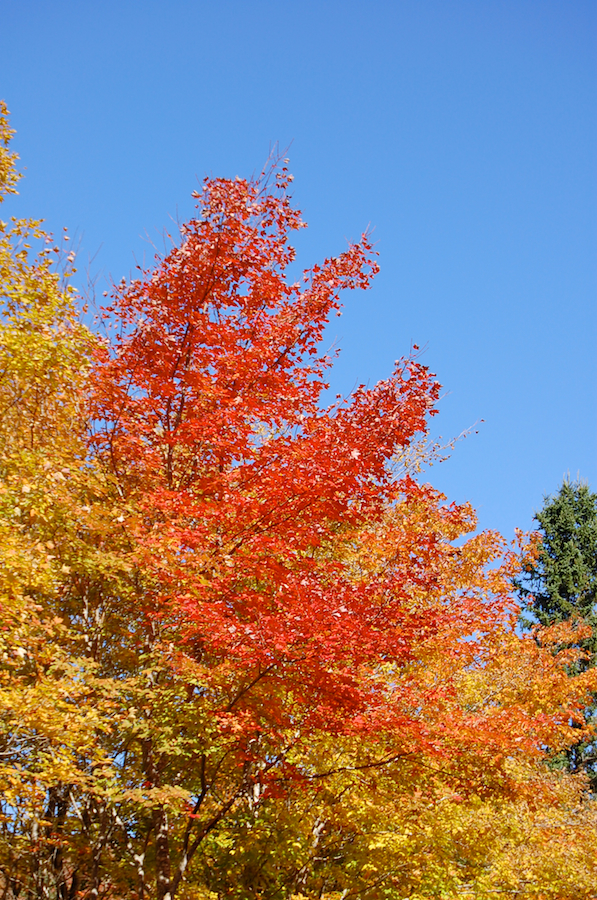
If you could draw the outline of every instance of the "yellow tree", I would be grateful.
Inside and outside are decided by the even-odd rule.
[[[94,517],[90,505],[91,487],[84,443],[85,419],[81,389],[86,381],[96,340],[79,321],[68,279],[73,272],[66,234],[58,247],[37,221],[16,218],[0,223],[0,431],[0,612],[0,891],[3,896],[45,896],[54,889],[59,897],[77,895],[76,863],[65,864],[64,846],[71,840],[68,807],[80,792],[98,788],[97,770],[107,762],[101,738],[110,730],[110,691],[96,673],[91,646],[98,623],[87,620],[77,634],[70,618],[86,619],[85,607],[75,612],[68,600],[74,571],[98,570],[97,551],[80,537]],[[10,132],[5,104],[0,105],[0,203],[17,190],[16,155],[9,150]],[[93,839],[77,842],[78,852],[93,858]],[[108,571],[109,559],[100,563]]]

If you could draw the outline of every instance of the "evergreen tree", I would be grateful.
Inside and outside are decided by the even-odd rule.
[[[578,672],[597,665],[597,494],[591,492],[587,484],[566,479],[555,496],[545,498],[544,506],[535,516],[541,538],[541,547],[538,558],[516,585],[521,595],[528,600],[528,611],[534,619],[544,626],[568,620],[581,619],[592,628],[592,634],[578,644],[586,656],[575,665]],[[584,770],[590,778],[593,790],[597,792],[597,744],[582,742],[568,750],[566,762],[571,771]],[[587,717],[597,722],[597,697],[587,712]],[[523,619],[524,624],[530,624],[528,619]]]

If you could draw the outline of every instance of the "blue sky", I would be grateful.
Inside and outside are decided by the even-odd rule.
[[[382,269],[371,292],[345,296],[345,314],[330,325],[328,341],[338,341],[343,351],[331,377],[333,393],[384,378],[413,342],[425,348],[423,360],[438,376],[446,392],[433,428],[446,439],[479,422],[478,432],[457,445],[450,460],[432,468],[426,477],[455,501],[472,500],[483,527],[497,528],[510,538],[515,527],[528,528],[544,494],[556,491],[565,473],[579,474],[597,490],[597,368],[596,235],[597,4],[580,0],[384,0],[330,2],[247,0],[145,2],[4,0],[0,36],[0,95],[7,101],[17,133],[15,145],[26,171],[19,197],[5,212],[43,217],[56,233],[64,226],[80,240],[79,286],[129,274],[137,261],[149,263],[164,231],[193,213],[191,193],[205,174],[246,177],[261,167],[273,143],[288,146],[297,203],[310,227],[296,241],[301,264],[338,252],[369,225],[373,230]]]

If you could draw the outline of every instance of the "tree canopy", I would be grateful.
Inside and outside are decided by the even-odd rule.
[[[1,227],[0,604],[0,895],[7,898],[308,898],[489,897],[506,890],[544,898],[594,897],[596,825],[583,780],[545,766],[546,747],[560,753],[584,735],[584,710],[596,674],[574,668],[583,626],[559,622],[533,638],[517,634],[517,605],[511,591],[519,554],[494,532],[477,533],[474,514],[420,481],[410,460],[435,411],[440,386],[416,355],[400,361],[388,379],[323,405],[330,358],[318,350],[323,330],[344,289],[367,289],[378,267],[368,235],[291,281],[287,273],[295,255],[289,237],[304,224],[291,202],[286,161],[278,161],[253,180],[206,179],[193,217],[168,255],[135,280],[117,285],[101,315],[102,337],[83,326],[69,282],[72,260],[35,222],[14,219]],[[1,191],[13,193],[17,182],[5,107],[1,108]]]
[[[595,608],[597,601],[597,495],[591,492],[588,484],[565,480],[555,496],[546,498],[542,509],[535,515],[541,540],[538,556],[526,569],[522,595],[532,595],[531,607],[534,615],[543,625],[579,617],[594,627],[597,622]],[[594,654],[596,645],[589,642],[585,645]]]

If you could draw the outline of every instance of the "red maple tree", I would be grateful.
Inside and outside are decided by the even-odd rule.
[[[329,357],[316,355],[323,329],[342,289],[367,287],[377,268],[367,235],[341,255],[305,272],[300,283],[288,284],[284,272],[294,255],[287,234],[303,224],[287,198],[288,177],[285,167],[276,176],[273,192],[262,181],[207,181],[200,199],[200,215],[183,228],[181,242],[151,275],[123,288],[108,311],[124,325],[113,355],[104,357],[96,374],[95,445],[117,479],[123,498],[137,500],[140,513],[128,523],[156,582],[144,599],[148,612],[178,622],[185,640],[233,663],[243,674],[233,706],[248,702],[246,684],[266,679],[304,698],[312,722],[344,722],[347,711],[371,704],[370,690],[357,675],[360,666],[380,659],[406,659],[410,652],[410,632],[434,627],[400,602],[406,591],[401,572],[360,583],[338,557],[337,545],[350,542],[365,523],[375,522],[398,496],[421,494],[413,482],[396,480],[388,463],[422,429],[438,395],[438,386],[426,368],[413,359],[400,363],[392,377],[369,390],[361,385],[348,400],[323,409],[320,404]],[[420,582],[434,578],[427,566],[419,565]],[[421,545],[418,554],[432,553],[432,547]]]
[[[141,768],[153,807],[159,898],[172,897],[197,846],[247,792],[276,792],[287,778],[305,778],[289,752],[315,731],[341,735],[385,735],[380,758],[469,752],[468,772],[480,757],[484,776],[494,751],[536,752],[554,722],[543,709],[531,727],[518,708],[496,729],[495,718],[470,715],[455,699],[454,672],[470,664],[489,635],[508,621],[507,572],[484,573],[483,566],[504,549],[496,538],[484,538],[463,554],[450,542],[475,525],[469,508],[445,505],[439,493],[397,473],[392,461],[426,428],[440,390],[432,374],[415,357],[401,361],[388,379],[325,407],[321,403],[330,357],[318,352],[324,328],[344,289],[367,288],[378,268],[368,236],[289,283],[287,271],[295,256],[288,237],[303,225],[288,196],[290,177],[284,164],[253,181],[208,179],[198,197],[198,215],[182,228],[181,242],[151,271],[117,289],[105,316],[119,325],[119,337],[99,355],[93,378],[92,445],[114,488],[114,519],[124,536],[135,581],[135,641],[148,653],[162,655],[204,728],[190,750],[176,752],[196,774],[193,788],[169,747],[156,750],[151,733],[144,732]],[[174,784],[191,791],[176,875],[171,873],[172,848],[162,790]],[[421,653],[438,640],[447,660],[458,660],[440,684],[420,667]],[[377,567],[362,563],[368,545],[378,547],[380,533],[387,546]],[[459,558],[470,582],[454,587]],[[175,733],[177,712],[171,696],[169,716]],[[149,700],[146,709],[155,718],[161,702]]]

